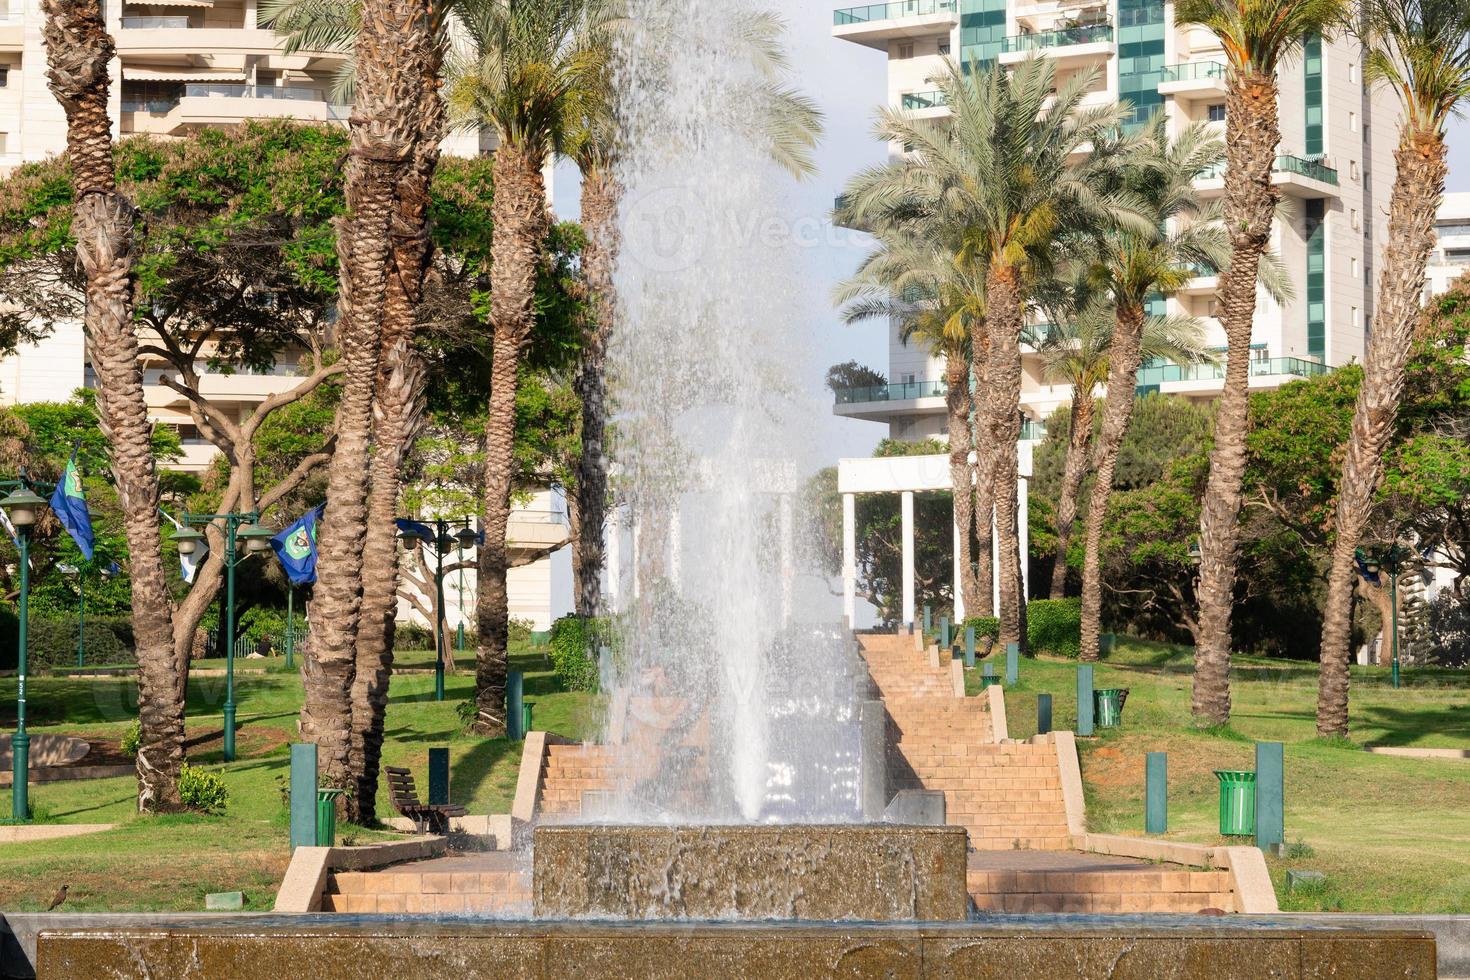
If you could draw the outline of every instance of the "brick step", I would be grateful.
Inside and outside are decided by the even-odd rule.
[[[531,905],[531,881],[529,873],[517,870],[473,873],[340,872],[329,876],[322,910],[333,912],[405,913],[526,913]]]
[[[1085,913],[1195,913],[1208,907],[1235,912],[1236,904],[1228,871],[1123,871],[1060,872],[970,871],[967,877],[968,889],[978,908],[984,911],[1018,913],[1072,912]]]

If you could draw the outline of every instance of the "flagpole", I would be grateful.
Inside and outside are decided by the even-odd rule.
[[[79,607],[79,633],[77,653],[77,668],[84,668],[85,650],[85,576],[84,571],[79,566],[78,573]]]
[[[295,585],[288,580],[288,610],[286,634],[286,668],[291,669],[294,663],[293,657],[294,649],[294,599]]]

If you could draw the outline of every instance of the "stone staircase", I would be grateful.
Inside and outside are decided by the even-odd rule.
[[[531,878],[529,870],[519,868],[516,856],[506,851],[447,856],[392,866],[384,870],[352,872],[339,871],[329,875],[321,909],[328,912],[407,913],[445,913],[513,917],[529,915],[531,904]]]

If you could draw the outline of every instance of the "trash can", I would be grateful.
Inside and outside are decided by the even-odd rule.
[[[522,708],[523,718],[522,734],[523,736],[532,730],[532,712],[533,704],[529,702],[523,702]]]
[[[1094,705],[1095,725],[1099,728],[1110,728],[1120,726],[1123,696],[1121,689],[1099,689],[1094,691]]]
[[[1215,770],[1220,786],[1219,817],[1219,831],[1222,836],[1252,836],[1255,831],[1255,791],[1256,775],[1253,771],[1233,770]]]
[[[317,816],[316,845],[330,847],[335,845],[335,823],[336,817],[335,800],[346,792],[338,788],[318,788],[317,793]]]

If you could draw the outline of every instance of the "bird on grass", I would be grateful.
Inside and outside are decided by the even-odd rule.
[[[63,884],[56,893],[47,909],[48,912],[53,911],[59,907],[66,901],[68,893],[68,884]]]

